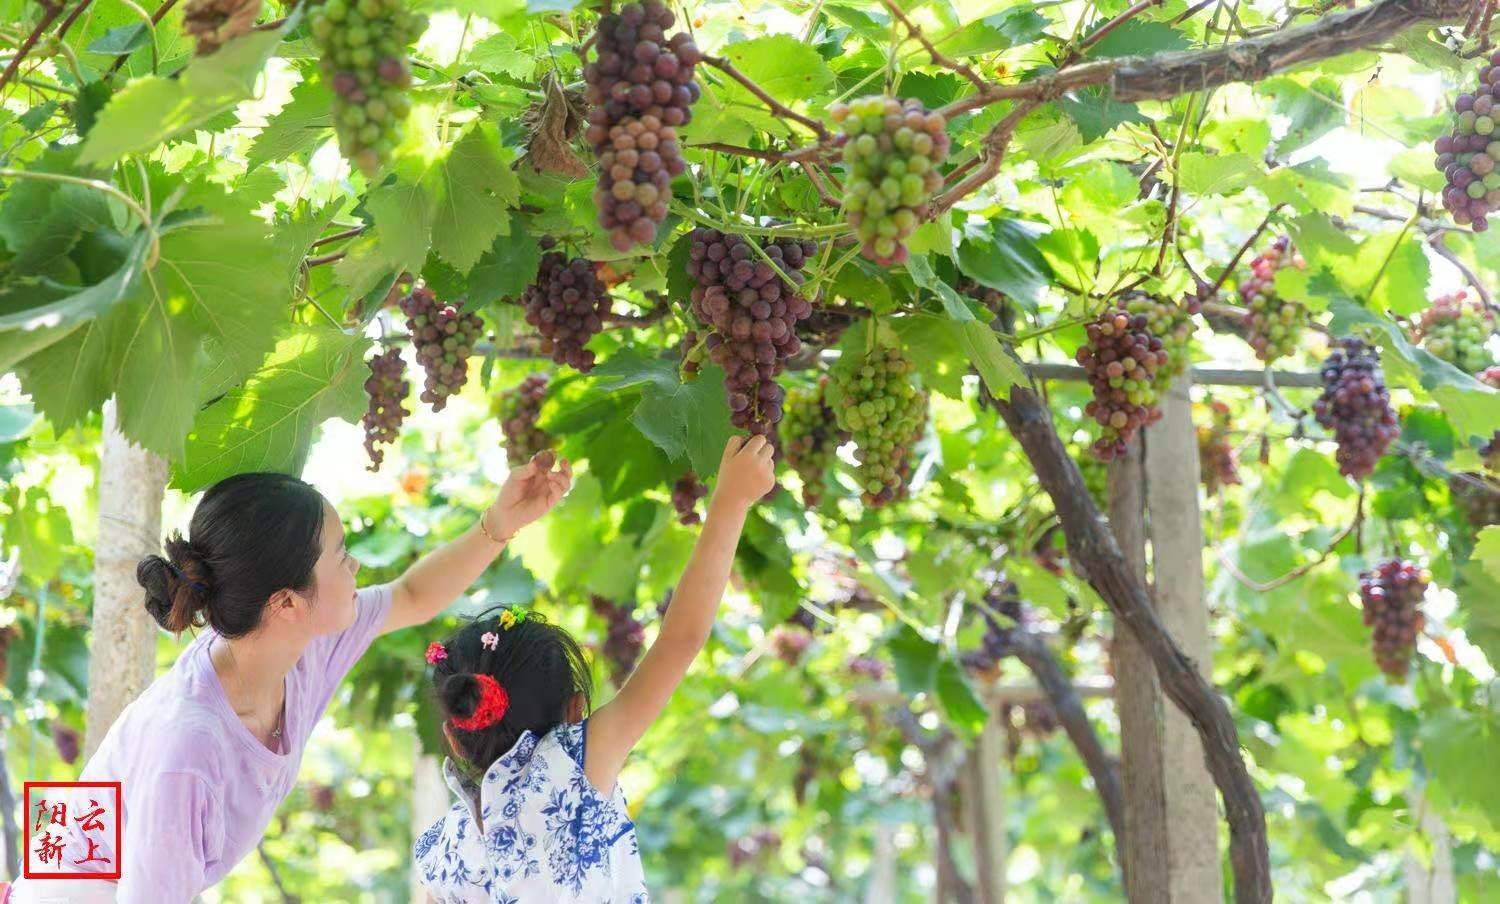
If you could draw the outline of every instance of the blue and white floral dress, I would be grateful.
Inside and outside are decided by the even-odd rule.
[[[533,902],[609,902],[613,904],[645,904],[649,901],[634,825],[628,816],[626,800],[617,783],[613,798],[604,797],[588,781],[583,770],[587,721],[559,726],[540,738],[528,731],[487,770],[477,794],[448,759],[444,763],[445,780],[459,799],[446,816],[423,833],[414,844],[415,865],[429,894],[441,904],[529,904]]]

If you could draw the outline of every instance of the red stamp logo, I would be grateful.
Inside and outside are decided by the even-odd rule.
[[[24,782],[24,793],[26,811],[24,876],[29,879],[65,878],[118,880],[121,876],[121,782]]]

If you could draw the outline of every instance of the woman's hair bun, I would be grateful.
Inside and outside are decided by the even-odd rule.
[[[140,559],[135,577],[146,593],[145,607],[161,627],[175,633],[204,623],[201,614],[206,607],[210,593],[206,564],[199,558],[189,542],[175,532],[165,544],[168,557],[152,554]]]
[[[471,673],[462,673],[449,676],[440,683],[439,690],[440,698],[444,708],[451,716],[462,719],[473,715],[479,704],[482,694],[482,689],[476,676]]]

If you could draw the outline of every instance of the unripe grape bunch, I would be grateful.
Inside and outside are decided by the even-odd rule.
[[[919,210],[941,187],[943,179],[939,169],[951,149],[944,116],[927,110],[919,100],[875,95],[832,105],[828,112],[841,129],[838,139],[848,171],[843,200],[846,215],[860,242],[863,255],[883,265],[902,264],[909,258],[905,241],[919,224]]]
[[[1338,445],[1337,456],[1340,473],[1360,480],[1372,472],[1376,463],[1399,433],[1399,428],[1375,351],[1358,339],[1342,339],[1341,348],[1332,352],[1322,367],[1323,392],[1314,405],[1315,418],[1324,428],[1333,430]]]
[[[1173,304],[1165,299],[1142,292],[1127,292],[1122,297],[1122,306],[1127,314],[1145,316],[1145,331],[1162,342],[1167,354],[1167,362],[1156,369],[1155,386],[1159,393],[1165,391],[1177,377],[1186,370],[1190,359],[1190,342],[1195,329],[1192,318],[1201,310],[1201,300],[1195,295],[1188,295],[1181,304]]]
[[[1117,305],[1103,313],[1086,327],[1087,343],[1077,351],[1075,359],[1085,370],[1095,397],[1085,406],[1085,412],[1101,426],[1101,434],[1090,448],[1096,457],[1108,461],[1124,454],[1129,442],[1137,430],[1160,419],[1161,413],[1156,404],[1158,393],[1158,372],[1169,366],[1170,356],[1162,341],[1147,330],[1148,316]]]
[[[688,471],[674,483],[672,490],[672,502],[680,523],[684,525],[692,525],[700,523],[702,519],[697,510],[697,502],[708,495],[708,488],[701,482],[693,471]]]
[[[603,328],[605,317],[610,313],[611,299],[596,272],[595,263],[583,258],[567,259],[560,251],[548,251],[541,259],[536,279],[523,293],[521,301],[525,308],[525,322],[537,328],[542,337],[540,347],[554,362],[571,366],[583,373],[589,372],[595,364],[595,353],[585,348],[586,343]]]
[[[626,3],[618,12],[604,15],[599,21],[595,38],[596,59],[585,66],[586,96],[591,106],[586,136],[599,161],[599,177],[594,197],[602,227],[610,231],[612,245],[622,252],[655,239],[658,226],[666,218],[672,178],[686,171],[676,130],[691,119],[691,108],[701,93],[693,75],[702,55],[687,32],[680,32],[667,39],[666,32],[674,23],[674,14],[659,0]]]
[[[880,506],[904,497],[911,474],[913,448],[925,430],[929,395],[912,380],[914,367],[898,348],[878,345],[864,355],[845,355],[833,369],[828,398],[839,429],[847,432],[855,444],[859,464],[857,474],[865,505]]]
[[[405,49],[426,29],[425,17],[409,10],[403,0],[323,0],[310,9],[310,28],[320,48],[320,70],[334,92],[333,122],[343,155],[369,177],[379,170],[399,142],[401,127],[412,107],[406,92],[412,82]]]
[[[1224,486],[1241,484],[1236,451],[1230,439],[1231,425],[1231,411],[1228,405],[1221,401],[1215,400],[1210,403],[1211,424],[1199,424],[1196,428],[1199,452],[1200,478],[1208,494],[1213,495]]]
[[[1281,298],[1276,291],[1274,283],[1276,272],[1286,266],[1306,269],[1305,259],[1292,248],[1288,237],[1282,235],[1249,263],[1251,274],[1239,284],[1238,290],[1242,305],[1246,308],[1244,325],[1248,331],[1248,340],[1260,360],[1269,363],[1294,352],[1310,320],[1310,311],[1299,302]]]
[[[467,362],[481,334],[483,322],[475,312],[464,313],[454,306],[438,302],[433,292],[425,287],[417,287],[401,299],[400,308],[407,317],[407,327],[417,354],[417,359],[426,373],[426,381],[420,398],[436,412],[444,409],[448,397],[456,393],[465,385],[467,378]]]
[[[1495,51],[1480,69],[1478,83],[1474,91],[1458,95],[1455,102],[1454,130],[1436,140],[1436,168],[1445,175],[1447,184],[1442,193],[1442,202],[1457,224],[1470,226],[1474,232],[1482,232],[1488,229],[1488,215],[1500,207],[1500,135],[1496,132],[1500,117],[1500,51]]]
[[[361,422],[365,433],[364,445],[371,463],[368,470],[377,472],[383,461],[383,450],[376,447],[378,443],[390,444],[397,440],[404,417],[411,412],[402,406],[409,392],[409,384],[406,378],[406,366],[398,349],[392,348],[371,358],[368,363],[371,373],[363,385],[370,401]]]
[[[1495,327],[1494,314],[1478,299],[1470,300],[1465,289],[1435,299],[1429,308],[1422,312],[1413,325],[1413,340],[1435,356],[1468,373],[1477,373],[1494,364],[1494,357],[1485,345]]]
[[[1392,678],[1404,679],[1408,673],[1417,637],[1425,623],[1420,607],[1432,574],[1415,564],[1397,559],[1381,561],[1374,570],[1361,573],[1359,583],[1364,623],[1371,628],[1374,657],[1380,669]]]
[[[833,410],[828,407],[826,394],[829,378],[824,374],[813,387],[794,387],[787,395],[784,420],[781,425],[782,446],[788,461],[803,482],[802,499],[807,508],[814,509],[821,503],[826,484],[827,469],[835,462],[837,448],[849,437],[838,428]]]
[[[801,342],[795,333],[796,324],[810,315],[813,308],[799,290],[805,278],[801,271],[818,249],[811,240],[776,239],[759,246],[747,237],[699,227],[692,232],[687,269],[696,284],[691,293],[693,315],[710,330],[704,342],[710,358],[724,370],[732,425],[770,438],[783,413],[784,391],[775,381],[787,359],[801,351]]]
[[[538,426],[541,407],[545,398],[549,379],[546,374],[535,373],[528,376],[514,388],[496,396],[492,405],[492,412],[500,421],[505,437],[505,448],[508,462],[512,468],[523,465],[537,453],[550,447],[552,438]]]

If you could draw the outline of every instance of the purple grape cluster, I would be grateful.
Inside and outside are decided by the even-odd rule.
[[[1337,458],[1341,474],[1358,479],[1368,476],[1381,456],[1400,431],[1375,351],[1358,339],[1349,338],[1341,341],[1341,348],[1331,353],[1321,370],[1324,387],[1320,397],[1314,404],[1314,413],[1319,424],[1333,431],[1338,445]]]
[[[919,210],[944,182],[939,168],[946,158],[951,144],[943,114],[927,111],[919,100],[875,95],[829,106],[830,116],[842,127],[838,140],[848,172],[843,201],[847,217],[861,243],[861,254],[882,265],[906,263],[909,253],[906,242],[919,223]]]
[[[1268,248],[1252,259],[1249,265],[1251,274],[1237,286],[1241,301],[1246,310],[1243,321],[1251,345],[1259,359],[1267,363],[1292,353],[1311,319],[1309,310],[1299,302],[1281,298],[1275,290],[1275,272],[1287,266],[1305,269],[1305,259],[1291,248],[1290,238],[1283,236],[1276,239]]]
[[[1086,326],[1087,343],[1076,352],[1076,360],[1086,371],[1094,396],[1084,409],[1101,427],[1101,435],[1090,448],[1095,456],[1106,462],[1124,454],[1136,431],[1160,419],[1162,413],[1156,404],[1159,391],[1158,372],[1168,367],[1171,358],[1162,340],[1147,331],[1148,317],[1143,313],[1133,313],[1122,306],[1115,306]]]
[[[319,45],[320,69],[334,91],[333,122],[343,154],[368,177],[376,173],[400,141],[401,126],[412,107],[406,92],[412,82],[405,49],[425,30],[425,16],[407,9],[402,0],[324,0],[310,7],[310,28]]]
[[[482,332],[483,322],[476,312],[463,313],[455,306],[438,302],[433,292],[425,287],[417,287],[401,299],[400,306],[407,319],[407,327],[417,354],[417,359],[427,375],[421,398],[435,411],[443,411],[448,397],[458,392],[467,382],[467,362]]]
[[[838,428],[834,412],[827,404],[828,375],[822,375],[814,387],[796,386],[787,395],[781,427],[782,445],[787,460],[800,477],[803,485],[802,498],[806,508],[815,509],[820,505],[827,482],[828,468],[835,463],[837,448],[848,439],[848,434]]]
[[[1478,472],[1466,472],[1450,476],[1448,482],[1453,502],[1470,526],[1477,529],[1493,525],[1500,525],[1500,483]]]
[[[1372,628],[1372,641],[1374,657],[1380,669],[1392,678],[1404,679],[1408,673],[1417,637],[1425,622],[1419,607],[1431,578],[1430,571],[1398,558],[1381,561],[1374,570],[1361,573],[1359,583],[1364,623]]]
[[[851,674],[857,677],[874,681],[879,681],[884,679],[887,673],[886,664],[880,659],[870,656],[855,656],[848,662],[848,669]]]
[[[1010,654],[1010,636],[1017,626],[1025,623],[1019,592],[1015,584],[1006,579],[991,585],[986,592],[983,606],[966,603],[966,615],[970,617],[978,616],[986,627],[979,648],[962,652],[959,662],[972,671],[982,674],[994,674],[1000,661]],[[992,612],[1010,619],[1013,624],[1001,624]]]
[[[398,438],[404,417],[410,413],[403,405],[410,388],[406,376],[406,366],[398,349],[392,348],[371,358],[368,363],[371,373],[363,385],[369,401],[361,422],[365,434],[364,445],[371,463],[368,470],[377,472],[383,461],[383,449],[377,448],[378,443],[392,444]]]
[[[731,869],[739,869],[770,854],[779,848],[782,842],[781,836],[775,830],[763,827],[755,830],[750,834],[730,842],[727,853]]]
[[[1489,214],[1500,207],[1500,134],[1496,134],[1500,116],[1500,50],[1492,54],[1479,71],[1478,85],[1473,92],[1460,94],[1456,99],[1454,130],[1436,140],[1436,168],[1445,175],[1447,182],[1442,194],[1443,204],[1458,225],[1468,225],[1475,232],[1487,231]]]
[[[795,666],[800,662],[813,641],[813,634],[808,630],[798,625],[788,623],[775,626],[770,633],[771,648],[780,659],[788,665]]]
[[[672,490],[672,502],[680,523],[684,525],[696,525],[702,520],[696,509],[698,501],[708,495],[708,488],[699,480],[694,472],[688,471],[674,483]]]
[[[812,313],[811,304],[798,291],[804,280],[802,269],[818,250],[814,242],[780,239],[756,246],[747,237],[699,227],[691,233],[688,271],[696,283],[691,295],[694,316],[711,330],[704,343],[712,360],[724,369],[732,424],[755,434],[771,436],[783,412],[784,390],[774,381],[788,359],[802,348],[794,326]]]
[[[604,318],[610,313],[611,299],[592,262],[584,258],[566,259],[562,252],[550,251],[542,257],[535,280],[522,294],[526,322],[537,328],[542,337],[541,350],[552,357],[554,362],[571,366],[583,373],[589,372],[595,364],[595,353],[584,346],[603,328]]]
[[[81,739],[79,732],[60,721],[54,720],[51,725],[51,733],[54,744],[61,760],[66,764],[70,765],[76,762],[80,753]]]
[[[612,679],[617,688],[625,683],[637,663],[645,645],[644,625],[635,616],[633,609],[621,606],[610,599],[594,594],[591,599],[592,610],[606,620],[606,635],[602,647],[602,653],[611,665]]]
[[[528,376],[514,388],[495,397],[492,412],[500,421],[504,433],[507,459],[512,468],[524,465],[533,455],[551,446],[551,437],[537,425],[549,380],[547,374],[535,373]]]
[[[687,32],[665,37],[674,22],[674,14],[659,0],[623,4],[618,13],[605,14],[599,21],[595,39],[596,59],[585,66],[586,98],[591,105],[587,138],[599,160],[600,172],[594,197],[602,226],[610,231],[613,247],[622,252],[654,240],[659,224],[666,218],[672,178],[686,171],[676,130],[691,119],[691,108],[701,94],[693,75],[702,55]]]
[[[1232,428],[1230,407],[1222,401],[1215,400],[1210,403],[1212,415],[1211,424],[1199,424],[1196,429],[1199,453],[1200,478],[1208,494],[1213,495],[1224,486],[1241,484],[1236,451],[1230,437]]]

